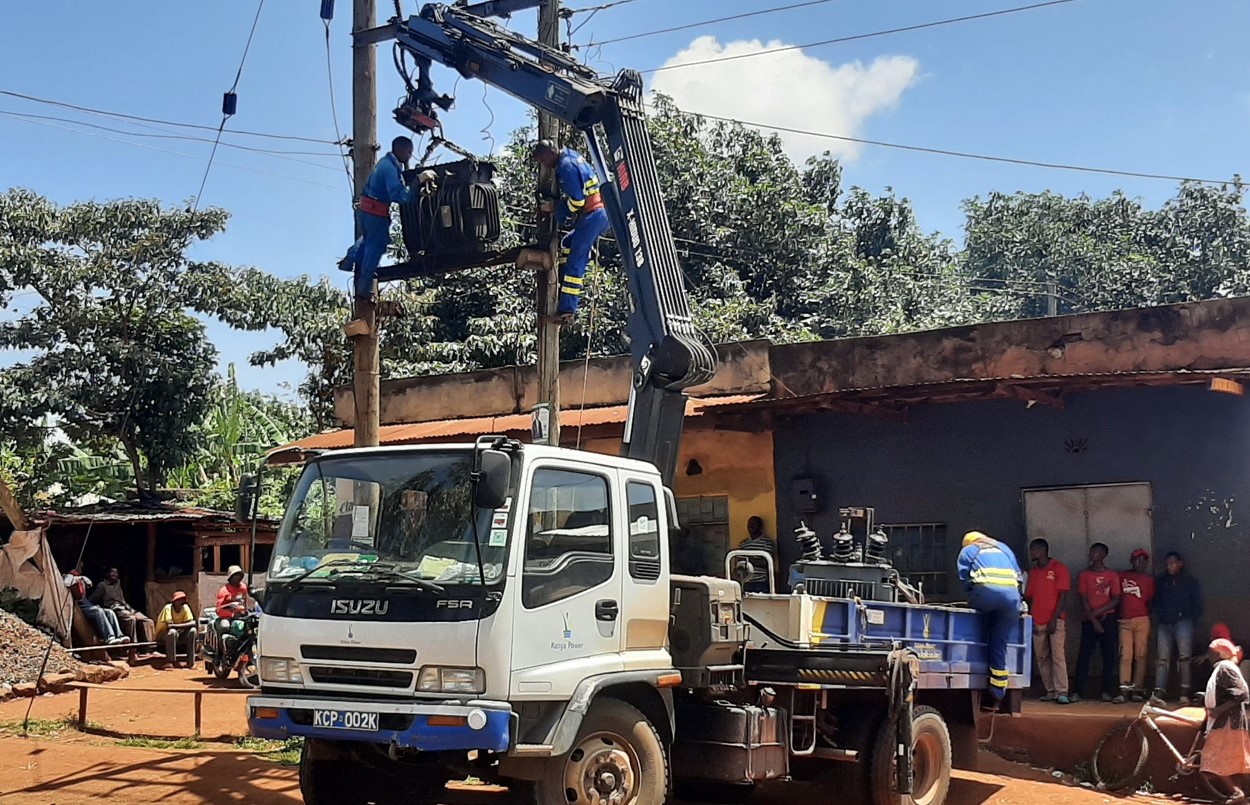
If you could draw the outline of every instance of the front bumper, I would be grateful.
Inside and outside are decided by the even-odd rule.
[[[510,705],[505,702],[482,700],[459,702],[390,701],[266,696],[258,695],[248,697],[247,710],[250,733],[256,737],[281,740],[293,737],[301,737],[338,741],[356,741],[426,751],[483,750],[504,753],[510,748],[514,717]],[[315,710],[348,711],[379,714],[379,730],[339,729],[313,726]],[[478,711],[485,716],[483,726],[476,728],[470,725],[483,720],[473,712]]]

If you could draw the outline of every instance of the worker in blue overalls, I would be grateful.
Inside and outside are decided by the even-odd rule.
[[[361,236],[353,245],[339,264],[341,270],[354,270],[354,294],[357,299],[371,299],[376,272],[381,259],[390,243],[390,205],[406,203],[412,199],[412,189],[404,185],[403,172],[412,156],[414,148],[412,140],[404,135],[393,139],[391,150],[377,164],[367,180],[356,207],[356,219]]]
[[[557,225],[563,227],[567,221],[572,220],[572,228],[562,241],[564,263],[561,269],[559,302],[557,312],[553,318],[556,322],[566,324],[572,321],[576,313],[583,288],[585,274],[596,242],[610,226],[600,193],[599,179],[594,170],[578,153],[571,149],[558,150],[551,141],[543,140],[534,148],[533,159],[541,165],[555,171],[562,202],[544,202],[543,212],[549,214],[554,210]]]
[[[1006,694],[1010,675],[1007,662],[1008,641],[1022,613],[1022,601],[1020,587],[1022,574],[1016,559],[1006,546],[982,533],[974,531],[965,535],[957,564],[959,579],[969,596],[969,605],[984,616],[988,647],[989,671],[989,699],[982,702],[982,710],[994,711]]]

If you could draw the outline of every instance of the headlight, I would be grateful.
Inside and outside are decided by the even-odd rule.
[[[298,664],[295,660],[284,658],[277,658],[263,657],[260,662],[259,671],[262,681],[280,684],[288,684],[303,685],[304,683]]]
[[[418,690],[426,692],[470,694],[482,694],[485,690],[484,670],[478,668],[451,668],[432,666],[425,666],[420,670]]]

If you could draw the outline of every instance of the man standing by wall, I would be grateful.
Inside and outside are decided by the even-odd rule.
[[[1144,687],[1149,640],[1151,631],[1150,606],[1155,594],[1155,579],[1149,572],[1150,555],[1146,550],[1139,548],[1131,552],[1131,569],[1121,573],[1121,597],[1119,625],[1120,659],[1120,692],[1114,701],[1121,704],[1129,697],[1135,702],[1141,702],[1145,695]]]
[[[1100,648],[1102,661],[1101,698],[1109,703],[1117,695],[1116,674],[1118,651],[1118,619],[1116,614],[1121,594],[1119,574],[1104,565],[1109,550],[1105,544],[1096,541],[1089,549],[1089,567],[1078,575],[1078,589],[1084,612],[1075,679],[1077,698],[1088,677],[1095,649]]]
[[[775,543],[763,534],[764,524],[762,518],[758,516],[751,516],[747,522],[748,535],[738,546],[737,550],[753,550],[766,552],[774,558],[774,571],[777,556]],[[768,569],[763,560],[757,559],[751,562],[751,573],[744,587],[744,592],[769,593],[769,584]]]
[[[1050,557],[1048,541],[1039,538],[1032,541],[1028,549],[1032,566],[1029,570],[1025,592],[1033,620],[1033,636],[1034,654],[1046,692],[1041,701],[1053,701],[1065,705],[1070,703],[1066,659],[1066,604],[1071,585],[1070,573],[1066,565]]]
[[[1157,640],[1157,666],[1154,693],[1161,698],[1165,695],[1171,661],[1175,649],[1180,679],[1180,704],[1188,705],[1193,691],[1191,659],[1195,624],[1203,615],[1203,597],[1199,581],[1185,572],[1183,559],[1179,553],[1172,551],[1165,555],[1165,573],[1157,579],[1154,612],[1158,622]]]

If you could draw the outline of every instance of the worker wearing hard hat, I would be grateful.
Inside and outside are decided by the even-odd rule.
[[[974,531],[965,535],[957,562],[958,576],[969,597],[969,605],[984,615],[987,638],[989,666],[989,699],[982,704],[982,710],[994,710],[1006,694],[1010,676],[1007,663],[1007,647],[1013,629],[1018,622],[1022,608],[1020,588],[1021,572],[1018,563],[1009,549],[1001,543],[980,532]]]

